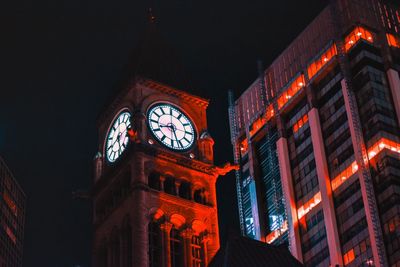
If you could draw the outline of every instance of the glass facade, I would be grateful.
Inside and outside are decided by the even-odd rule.
[[[287,241],[292,254],[306,266],[400,266],[400,69],[400,51],[397,41],[400,37],[400,23],[399,8],[374,0],[331,1],[328,6],[264,72],[264,85],[256,88],[252,86],[229,108],[235,112],[231,124],[234,138],[232,144],[242,152],[238,162],[241,166],[242,194],[239,202],[246,211],[245,174],[254,176],[258,205],[261,236],[269,243],[281,243]],[[266,99],[261,108],[248,97],[254,90],[265,90]],[[283,237],[274,232],[275,225],[287,231]],[[296,81],[301,78],[301,84]]]

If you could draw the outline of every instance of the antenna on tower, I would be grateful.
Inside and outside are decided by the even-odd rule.
[[[156,19],[156,18],[153,12],[153,8],[152,10],[151,6],[148,10],[148,18],[150,23],[155,23]]]

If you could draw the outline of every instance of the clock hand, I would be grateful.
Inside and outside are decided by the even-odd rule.
[[[177,140],[178,147],[180,147],[180,143],[178,141],[175,129],[173,129],[173,132],[175,136],[176,142]]]

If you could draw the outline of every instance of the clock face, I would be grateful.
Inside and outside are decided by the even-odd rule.
[[[106,144],[106,156],[108,161],[112,163],[116,161],[121,155],[125,150],[129,142],[128,130],[131,126],[130,120],[131,116],[128,111],[123,111],[116,118],[111,126],[109,131],[107,135]]]
[[[196,134],[194,128],[193,124],[187,116],[180,110],[176,107],[169,104],[157,104],[150,108],[148,112],[147,118],[149,127],[152,133],[157,140],[165,146],[173,150],[180,151],[184,151],[190,149],[194,143]]]

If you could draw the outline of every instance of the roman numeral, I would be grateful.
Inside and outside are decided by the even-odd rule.
[[[153,119],[150,119],[151,122],[157,123],[159,122]]]
[[[180,113],[177,118],[179,121],[182,116],[182,113]]]
[[[166,114],[161,106],[160,109],[163,115]]]
[[[185,134],[193,135],[193,133],[191,132],[185,131]]]

